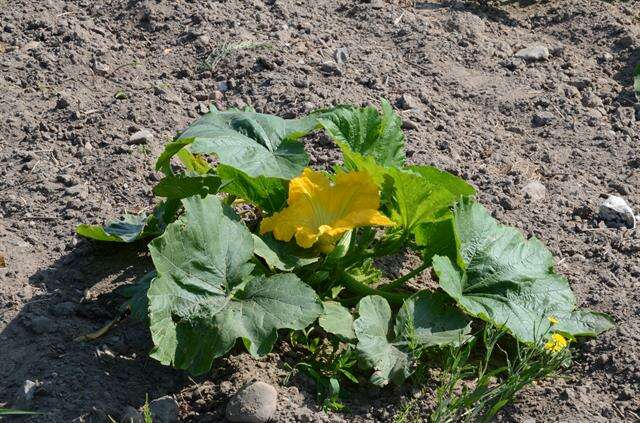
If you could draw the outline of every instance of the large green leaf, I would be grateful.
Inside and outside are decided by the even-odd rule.
[[[146,274],[136,282],[125,286],[120,289],[121,294],[127,298],[127,300],[123,306],[123,310],[130,309],[131,317],[137,320],[147,322],[148,320],[148,292],[150,285],[157,275],[155,271],[151,271]]]
[[[220,177],[213,175],[173,175],[164,177],[153,189],[154,194],[160,197],[166,197],[176,199],[181,199],[196,195],[205,196],[217,193],[221,183]]]
[[[451,301],[446,294],[440,292],[434,293],[426,291],[421,291],[405,302],[398,313],[394,330],[397,337],[404,339],[411,343],[424,347],[441,346],[453,344],[458,345],[466,340],[471,329],[470,322]]]
[[[433,185],[446,190],[457,197],[475,195],[475,189],[469,184],[461,178],[450,173],[431,166],[417,165],[409,166],[408,169],[423,176],[429,184]]]
[[[417,172],[409,170],[389,169],[389,174],[393,182],[393,191],[391,200],[392,218],[397,222],[407,231],[413,230],[415,226],[423,222],[434,220],[441,214],[454,204],[459,197],[442,186],[432,183],[426,178]]]
[[[464,198],[454,210],[454,228],[460,243],[458,263],[454,263],[450,258],[439,256],[433,257],[433,266],[438,276],[440,285],[468,313],[500,327],[504,326],[519,340],[527,342],[538,342],[552,331],[558,331],[573,336],[594,336],[612,327],[611,319],[603,314],[576,310],[576,302],[567,280],[555,272],[552,254],[535,238],[526,241],[520,232],[513,228],[501,225],[480,205],[469,198]],[[551,315],[561,322],[552,328],[548,319]]]
[[[174,142],[168,144],[155,165],[158,170],[167,168],[171,157],[186,147],[192,154],[215,154],[219,162],[236,168],[253,177],[263,176],[290,179],[300,174],[302,170],[308,163],[308,157],[301,143],[296,140],[315,129],[317,122],[314,117],[287,120],[274,116],[248,111],[233,110],[222,112],[212,109],[210,113],[204,115],[183,132]]]
[[[466,339],[470,330],[470,321],[454,307],[447,303],[445,295],[421,291],[405,301],[396,318],[395,324],[392,328],[392,314],[389,305],[385,299],[377,295],[364,297],[358,304],[359,317],[354,322],[354,330],[358,341],[357,348],[368,366],[374,369],[371,382],[382,387],[390,380],[399,385],[413,373],[416,351],[423,348],[453,344],[457,345]]]
[[[271,270],[275,269],[283,271],[290,271],[318,261],[320,257],[304,257],[305,251],[293,242],[286,242],[279,241],[273,238],[271,233],[260,236],[253,234],[254,244],[254,253],[265,261]]]
[[[106,226],[81,224],[76,229],[77,234],[87,238],[103,241],[129,243],[137,241],[141,239],[161,234],[164,230],[167,224],[174,220],[180,206],[180,202],[176,200],[168,200],[158,204],[151,215],[148,215],[144,212],[136,215],[127,213],[120,219],[109,222]]]
[[[219,165],[217,169],[217,173],[223,180],[223,185],[221,191],[234,195],[247,201],[262,209],[266,213],[271,214],[282,209],[286,204],[288,193],[288,181],[284,179],[267,177],[264,176],[252,177],[241,171],[233,167],[223,165]]]
[[[343,306],[339,303],[334,301],[323,301],[323,307],[324,311],[318,320],[319,325],[327,332],[337,335],[347,341],[355,340],[356,336],[353,327],[354,318],[347,308]]]
[[[346,145],[353,151],[363,155],[373,157],[378,164],[385,166],[403,166],[405,161],[404,142],[404,135],[401,128],[401,120],[394,112],[388,101],[382,99],[382,115],[372,106],[361,108],[350,106],[338,106],[332,109],[320,112],[318,121],[325,129],[330,137],[340,145]]]
[[[277,337],[277,330],[282,328],[303,329],[317,318],[322,311],[321,303],[313,290],[292,274],[281,274],[267,278],[251,276],[252,266],[249,261],[253,254],[253,239],[251,234],[230,209],[222,206],[216,196],[200,197],[196,196],[183,200],[185,215],[167,228],[164,234],[149,245],[157,276],[148,291],[151,333],[155,346],[151,355],[162,362],[198,374],[209,370],[213,359],[227,353],[234,345],[237,339],[241,338],[249,352],[255,356],[263,356],[270,351]]]
[[[106,226],[81,224],[76,229],[77,234],[92,239],[100,241],[122,242],[127,243],[133,242],[140,239],[147,222],[148,216],[144,212],[136,215],[127,213],[120,219],[108,222]]]
[[[437,220],[420,223],[415,227],[414,232],[416,245],[421,249],[423,259],[427,264],[431,264],[434,256],[436,255],[449,257],[453,262],[457,262],[458,244],[454,226],[453,217],[449,212],[441,218]]]

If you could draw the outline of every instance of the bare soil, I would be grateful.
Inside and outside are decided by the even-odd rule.
[[[134,0],[0,0],[0,254],[6,257],[7,268],[0,268],[0,404],[11,405],[26,379],[40,384],[29,407],[47,414],[28,420],[42,422],[99,422],[121,415],[127,405],[139,407],[145,400],[171,394],[179,403],[181,420],[189,422],[224,422],[224,408],[230,396],[246,381],[255,378],[274,384],[280,390],[276,422],[337,421],[390,422],[405,401],[414,397],[412,387],[355,388],[347,402],[350,413],[322,414],[315,401],[313,383],[300,376],[285,384],[287,353],[282,345],[264,360],[253,360],[239,348],[231,357],[215,361],[213,372],[198,379],[159,364],[147,356],[151,343],[144,325],[127,320],[93,343],[74,342],[75,337],[97,329],[114,317],[123,298],[113,289],[137,279],[151,267],[144,245],[120,246],[91,244],[73,235],[77,223],[96,223],[154,205],[151,190],[159,175],[152,170],[155,158],[177,129],[187,126],[212,103],[221,108],[250,105],[259,111],[290,118],[335,103],[377,104],[382,96],[397,103],[404,118],[410,162],[436,165],[466,178],[480,190],[479,199],[501,220],[545,241],[558,257],[558,269],[569,278],[581,305],[613,315],[618,328],[576,346],[576,363],[565,377],[526,388],[498,419],[507,422],[561,421],[566,422],[638,421],[640,410],[640,231],[607,228],[597,219],[597,208],[607,194],[618,194],[640,210],[640,154],[638,149],[640,110],[631,90],[633,65],[640,61],[640,31],[637,6],[593,0],[560,0],[544,4],[492,6],[457,1],[417,3],[413,5],[337,0],[138,1]],[[316,167],[335,159],[335,152],[321,136],[307,143]],[[516,50],[538,44],[549,48],[548,59],[530,63],[514,57]],[[521,189],[535,179],[548,189],[545,199],[525,199]],[[155,138],[144,145],[128,145],[129,135],[146,127]],[[337,48],[347,48],[346,63],[332,63]],[[246,42],[226,56],[219,51]],[[426,416],[430,398],[423,398],[421,405]]]

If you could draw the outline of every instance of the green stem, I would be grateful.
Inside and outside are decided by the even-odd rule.
[[[373,288],[358,281],[345,271],[340,272],[340,280],[349,291],[362,297],[370,295],[378,295],[383,297],[391,303],[400,305],[403,304],[404,300],[410,296],[410,294],[392,293]]]
[[[423,262],[422,264],[405,275],[400,277],[393,281],[378,288],[383,291],[387,291],[395,289],[401,287],[409,280],[423,272],[423,271],[429,267],[428,263]]]

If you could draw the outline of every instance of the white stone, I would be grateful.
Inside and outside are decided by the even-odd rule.
[[[544,46],[540,45],[535,45],[520,50],[516,52],[515,57],[523,59],[527,61],[542,61],[548,59],[550,54],[548,48]]]
[[[599,209],[599,215],[608,227],[618,228],[622,227],[635,228],[636,224],[636,220],[633,209],[629,205],[623,198],[617,196],[611,195],[602,203]]]
[[[153,140],[154,136],[152,132],[146,129],[142,129],[142,130],[136,132],[130,136],[129,140],[129,144],[145,144]]]

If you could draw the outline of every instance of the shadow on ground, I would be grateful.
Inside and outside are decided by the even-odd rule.
[[[154,398],[179,390],[188,379],[185,373],[163,366],[148,357],[151,342],[147,326],[127,318],[101,338],[91,342],[80,342],[73,340],[78,336],[95,331],[117,316],[119,307],[125,299],[113,292],[113,288],[136,280],[147,272],[151,261],[145,259],[142,246],[100,245],[81,242],[73,251],[29,277],[29,285],[45,294],[34,297],[25,305],[0,335],[0,402],[32,409],[46,414],[22,420],[44,422],[105,421],[108,415],[119,418],[123,410],[114,408],[114,404],[141,406],[147,396]],[[16,401],[16,396],[27,379],[36,382],[38,386],[32,401]]]

